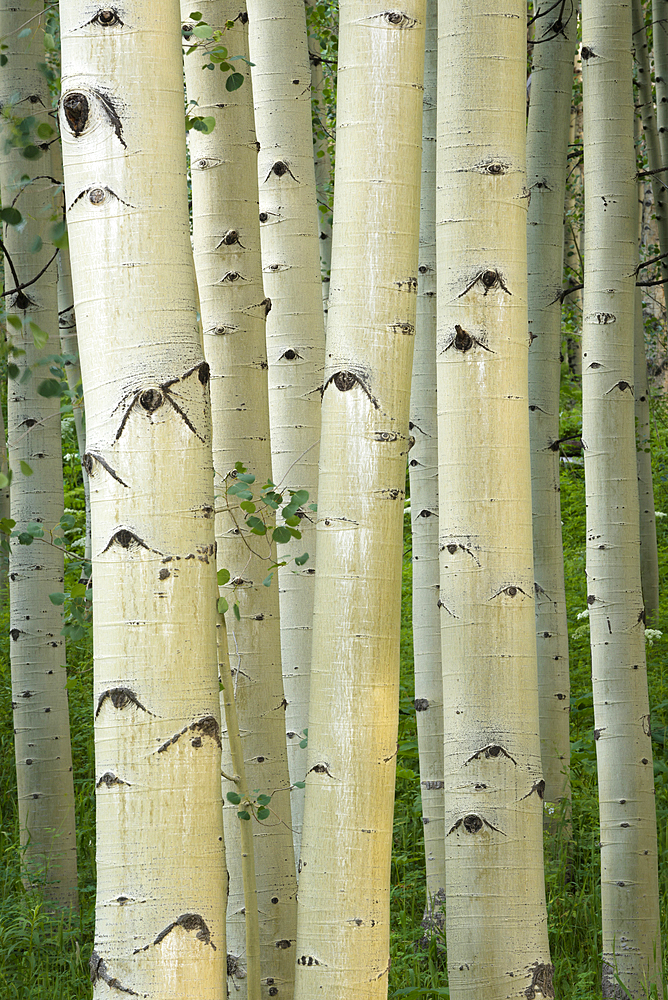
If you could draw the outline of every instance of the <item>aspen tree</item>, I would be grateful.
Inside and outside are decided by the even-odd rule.
[[[218,565],[230,571],[229,604],[238,603],[239,619],[229,614],[228,642],[248,788],[271,796],[272,819],[253,825],[258,907],[260,912],[260,956],[263,981],[271,979],[283,998],[291,997],[294,975],[294,943],[296,935],[296,877],[292,832],[279,629],[279,597],[275,579],[270,587],[263,586],[276,551],[246,525],[244,513],[226,500],[226,490],[235,477],[235,463],[240,460],[261,485],[271,478],[271,470],[265,318],[273,303],[263,293],[258,212],[257,157],[251,88],[248,76],[240,88],[228,93],[222,72],[201,69],[206,60],[198,51],[185,57],[188,98],[197,101],[197,113],[215,119],[215,128],[209,133],[190,130],[193,214],[193,240],[206,356],[211,373]],[[227,932],[232,974],[231,992],[242,1000],[247,991],[245,903],[237,807],[228,803],[225,811],[230,879]],[[225,47],[244,57],[248,54],[247,17],[239,3],[205,0],[197,5],[204,20],[216,31],[232,20],[235,26],[224,34]],[[181,0],[186,36],[195,23],[187,18],[191,0]]]
[[[538,719],[527,390],[526,214],[525,129],[526,6],[519,0],[505,0],[491,8],[485,0],[439,3],[439,70],[437,180],[438,394],[439,496],[445,755],[446,930],[450,997],[553,997],[545,908],[542,855],[542,777]]]
[[[668,165],[668,0],[652,0],[651,6],[653,34],[653,57],[655,73],[656,115],[662,165]]]
[[[96,999],[124,994],[172,1000],[220,1000],[226,994],[225,870],[220,779],[220,724],[216,648],[216,583],[208,364],[202,359],[187,206],[180,20],[178,0],[129,2],[122,8],[92,8],[83,0],[65,0],[60,4],[63,73],[60,111],[70,249],[87,421],[86,461],[91,489],[94,596],[94,681],[97,831],[97,896],[95,944],[90,963]]]
[[[660,944],[655,811],[639,558],[638,500],[634,419],[633,335],[637,230],[631,46],[631,6],[618,0],[583,0],[583,58],[586,228],[583,338],[583,426],[587,514],[587,579],[599,792],[603,934],[603,998],[644,997],[652,985],[661,990]]]
[[[47,80],[37,66],[44,61],[44,32],[35,19],[35,4],[25,2],[0,5],[0,35],[12,39],[7,61],[0,71],[0,94],[4,151],[0,168],[3,209],[15,209],[25,220],[21,230],[5,225],[5,282],[12,342],[20,352],[13,360],[17,372],[8,382],[8,455],[12,474],[10,508],[17,532],[25,532],[32,522],[44,535],[28,545],[12,540],[10,558],[10,651],[20,831],[29,882],[42,883],[46,898],[60,905],[77,905],[77,874],[73,780],[61,608],[51,602],[48,595],[63,592],[63,552],[52,543],[53,532],[63,513],[63,491],[59,395],[46,395],[44,385],[50,374],[46,358],[57,351],[56,251],[48,236],[61,207],[61,188],[53,178],[51,155],[34,144],[39,126],[49,127],[50,96]],[[21,121],[31,145],[13,144]]]
[[[567,624],[564,580],[559,474],[559,399],[561,368],[561,291],[563,276],[564,210],[574,55],[577,32],[577,14],[572,6],[568,12],[559,5],[535,22],[537,41],[533,55],[531,92],[527,136],[527,184],[531,194],[527,222],[529,363],[529,418],[531,449],[534,570],[540,729],[545,803],[553,805],[570,797],[570,742],[569,723],[570,695]]]
[[[320,427],[320,393],[324,355],[324,326],[312,133],[310,70],[304,0],[248,0],[249,38],[256,126],[259,147],[258,166],[263,279],[265,291],[273,306],[267,317],[267,347],[273,479],[279,487],[308,491],[311,502],[316,502]],[[302,519],[302,539],[279,548],[279,558],[289,560],[308,551],[310,560],[301,568],[292,563],[279,569],[282,661],[286,707],[285,717],[290,774],[293,783],[292,818],[296,851],[300,842],[303,808],[303,790],[293,784],[304,780],[306,768],[304,732],[308,727],[309,685],[313,597],[315,582],[315,523],[309,510]]]
[[[314,122],[313,147],[316,190],[317,196],[323,307],[326,320],[327,315],[331,265],[331,248],[332,232],[330,207],[332,162],[330,157],[326,121],[327,110],[324,95],[324,87],[325,81],[320,43],[316,34],[309,31],[308,45],[311,76],[312,109]],[[309,0],[307,7],[314,7],[313,0]]]
[[[389,961],[389,884],[397,729],[403,504],[408,437],[409,399],[417,284],[422,79],[425,3],[413,0],[398,10],[382,10],[367,0],[341,2],[334,221],[326,365],[324,375],[318,511],[319,568],[316,577],[306,805],[300,864],[296,989],[298,1000],[369,1000],[386,996]]]
[[[419,750],[422,811],[425,850],[427,907],[425,917],[427,930],[443,926],[442,906],[445,899],[445,874],[443,812],[443,700],[440,640],[440,620],[437,599],[439,584],[438,538],[438,463],[436,403],[436,256],[435,233],[436,168],[437,0],[428,0],[425,39],[421,204],[416,326],[410,409],[410,430],[413,441],[409,458],[413,563],[413,637],[415,684],[415,702]]]

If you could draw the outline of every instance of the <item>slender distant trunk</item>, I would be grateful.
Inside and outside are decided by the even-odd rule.
[[[437,0],[428,0],[425,42],[421,206],[416,328],[410,408],[412,445],[409,458],[413,563],[413,633],[415,688],[422,810],[426,865],[426,902],[425,925],[428,931],[443,927],[443,906],[445,898],[445,872],[443,814],[443,694],[441,669],[440,620],[437,598],[439,582],[438,535],[438,468],[436,390],[436,247],[435,243]]]
[[[476,995],[491,999],[553,996],[543,878],[543,781],[539,734],[527,386],[527,306],[525,128],[526,7],[523,0],[507,0],[491,8],[487,0],[443,0],[439,5],[439,74],[437,184],[438,384],[439,494],[445,759],[446,930],[450,995],[455,1000]]]
[[[266,328],[273,480],[281,489],[308,490],[311,502],[316,502],[320,429],[320,394],[324,356],[324,327],[312,134],[310,72],[304,0],[248,0],[249,36],[256,127],[260,153],[258,159],[262,257],[265,294],[272,301]],[[303,790],[293,783],[304,781],[307,757],[303,731],[309,727],[309,693],[316,544],[314,517],[307,511],[301,522],[302,538],[277,549],[281,561],[309,552],[309,561],[301,568],[292,563],[279,569],[282,662],[286,705],[285,718],[292,793],[292,821],[297,857],[300,840],[303,810]]]
[[[30,286],[7,297],[12,344],[22,352],[11,359],[19,370],[8,386],[9,465],[12,470],[10,515],[23,533],[31,522],[39,525],[45,537],[25,546],[13,538],[10,557],[10,650],[20,828],[28,879],[42,885],[46,898],[63,905],[77,905],[77,880],[74,797],[61,608],[50,601],[49,595],[63,591],[63,553],[50,543],[63,511],[63,491],[59,396],[44,396],[39,388],[49,374],[46,358],[57,351],[58,331],[55,248],[50,242],[51,217],[58,214],[60,192],[52,177],[51,151],[25,158],[21,149],[11,145],[11,120],[34,118],[29,137],[34,144],[37,126],[48,123],[51,100],[46,79],[37,66],[44,61],[44,32],[34,20],[34,6],[27,2],[0,7],[0,34],[12,40],[7,62],[0,72],[0,97],[3,107],[3,146],[7,139],[1,170],[2,206],[18,209],[26,223],[22,230],[6,225],[3,239],[10,258],[5,260],[5,286],[8,291],[19,282],[31,282]],[[20,29],[32,25],[27,35]],[[38,281],[31,280],[44,270]]]
[[[314,122],[313,145],[315,176],[317,200],[323,305],[325,320],[327,315],[331,266],[332,225],[332,167],[327,130],[327,110],[324,95],[324,86],[325,80],[319,40],[314,34],[309,34],[309,56],[311,72],[311,86],[312,108]]]
[[[382,11],[369,0],[345,0],[341,3],[334,225],[327,353],[324,375],[318,511],[319,568],[316,579],[306,802],[300,866],[296,993],[299,1000],[379,1000],[386,995],[389,966],[389,887],[397,730],[403,505],[408,444],[409,396],[416,309],[422,92],[425,3],[411,0],[400,11]]]
[[[544,800],[549,810],[570,797],[570,738],[569,727],[570,693],[567,622],[565,596],[559,477],[559,404],[561,369],[561,291],[563,274],[564,211],[574,55],[577,33],[577,18],[574,9],[562,23],[558,7],[537,23],[537,43],[534,54],[527,138],[527,183],[531,196],[527,219],[529,366],[529,417],[531,452],[534,569],[541,750],[545,785]]]
[[[249,789],[271,795],[272,818],[261,824],[253,820],[262,978],[276,980],[284,1000],[291,998],[294,975],[294,952],[284,942],[294,942],[296,934],[296,877],[293,848],[279,628],[279,595],[275,577],[270,587],[262,586],[276,554],[265,538],[249,532],[243,511],[225,493],[235,477],[235,462],[241,462],[256,479],[254,489],[271,479],[271,465],[265,325],[267,311],[274,307],[263,293],[258,212],[257,159],[251,87],[249,76],[238,90],[226,92],[223,73],[202,70],[203,56],[198,51],[185,57],[188,98],[196,100],[198,114],[215,117],[216,125],[211,134],[190,131],[192,175],[193,239],[206,356],[211,373],[218,565],[229,570],[232,579],[226,591],[230,606],[238,602],[239,618],[228,612],[228,644]],[[246,967],[246,920],[238,809],[227,801],[225,813],[230,879],[227,928],[230,963],[230,993],[238,1000],[252,994]],[[197,6],[207,23],[217,30],[232,20],[235,25],[222,36],[229,51],[247,57],[248,42],[245,10],[232,0],[206,0]],[[181,6],[185,22],[193,4],[183,0]]]
[[[653,54],[655,74],[656,109],[657,129],[659,138],[661,161],[662,165],[668,165],[668,0],[652,0]]]
[[[187,204],[180,19],[177,0],[137,0],[93,14],[86,0],[63,0],[61,7],[63,94],[60,105],[72,274],[85,398],[88,471],[91,489],[94,611],[97,873],[96,930],[90,970],[96,999],[123,994],[173,1000],[221,1000],[226,982],[225,905],[226,881],[220,777],[221,745],[216,646],[216,584],[209,376],[200,341]]]
[[[631,48],[632,28],[630,7],[615,0],[583,0],[583,55],[586,225],[583,363],[583,428],[587,513],[587,578],[599,791],[603,936],[603,1000],[628,996],[636,1000],[654,983],[661,993],[661,957],[657,871],[656,827],[639,556],[638,501],[634,416],[633,342],[637,227]]]

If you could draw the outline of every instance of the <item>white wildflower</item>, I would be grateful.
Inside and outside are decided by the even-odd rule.
[[[651,647],[656,639],[657,640],[662,637],[663,633],[659,629],[645,629],[645,640]]]
[[[589,617],[589,609],[586,609],[582,611],[578,613],[577,612],[576,619],[579,620],[588,619]]]
[[[661,518],[666,517],[668,516],[665,512],[657,511],[655,511],[655,517]]]

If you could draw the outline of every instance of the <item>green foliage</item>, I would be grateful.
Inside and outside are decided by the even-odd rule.
[[[213,70],[217,68],[228,75],[225,82],[226,90],[231,93],[243,85],[245,76],[231,65],[234,61],[241,61],[251,65],[243,56],[231,56],[222,41],[225,32],[234,26],[234,21],[227,21],[224,29],[214,29],[205,21],[200,11],[192,11],[189,16],[189,22],[183,25],[182,32],[185,41],[191,44],[184,50],[187,56],[197,53],[206,60],[202,65],[202,69]],[[193,116],[186,113],[186,130],[193,128],[207,134],[214,130],[216,119]]]

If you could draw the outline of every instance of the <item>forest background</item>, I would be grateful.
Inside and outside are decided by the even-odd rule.
[[[80,912],[75,915],[54,915],[35,892],[27,892],[22,881],[14,763],[7,604],[4,600],[0,622],[0,761],[1,857],[0,874],[0,995],[10,1000],[52,997],[56,1000],[78,1000],[91,995],[89,960],[92,947],[95,888],[94,773],[90,612],[78,587],[80,564],[71,559],[66,579],[66,610],[69,617],[68,685],[76,798]],[[598,805],[589,637],[586,615],[584,474],[578,441],[581,431],[581,391],[577,360],[581,315],[577,302],[565,300],[563,308],[563,349],[560,439],[571,444],[562,449],[561,488],[571,680],[571,779],[573,798],[571,849],[553,829],[545,837],[546,879],[552,960],[555,966],[555,993],[581,1000],[600,995],[600,860],[598,850]],[[390,997],[448,997],[442,936],[426,937],[421,925],[425,903],[424,848],[422,839],[420,785],[414,699],[411,603],[411,530],[406,512],[403,580],[400,730],[394,824]],[[664,297],[660,289],[647,289],[644,300],[645,331],[652,404],[651,440],[661,587],[660,607],[654,626],[660,633],[668,615],[665,579],[668,544],[668,397],[664,383],[668,352]],[[668,632],[651,636],[647,650],[656,796],[663,941],[668,939],[668,762],[665,742],[668,729]],[[85,535],[85,501],[71,397],[61,360],[54,358],[52,374],[61,388],[66,521],[62,529],[69,551],[81,552]],[[314,112],[315,143],[329,137],[329,152],[333,154],[336,88],[336,5],[323,2],[309,7],[310,22],[321,44],[326,76],[323,102]],[[580,169],[581,153],[576,132],[571,151],[569,223],[578,234],[582,220]],[[649,186],[644,215],[642,255],[646,260],[658,253]],[[564,284],[583,280],[577,251],[571,248]],[[47,27],[57,46],[50,58],[57,78],[58,21],[52,14]],[[647,169],[646,151],[638,142],[638,169]],[[581,83],[575,75],[573,105],[581,101]],[[651,7],[645,12],[651,40]]]

